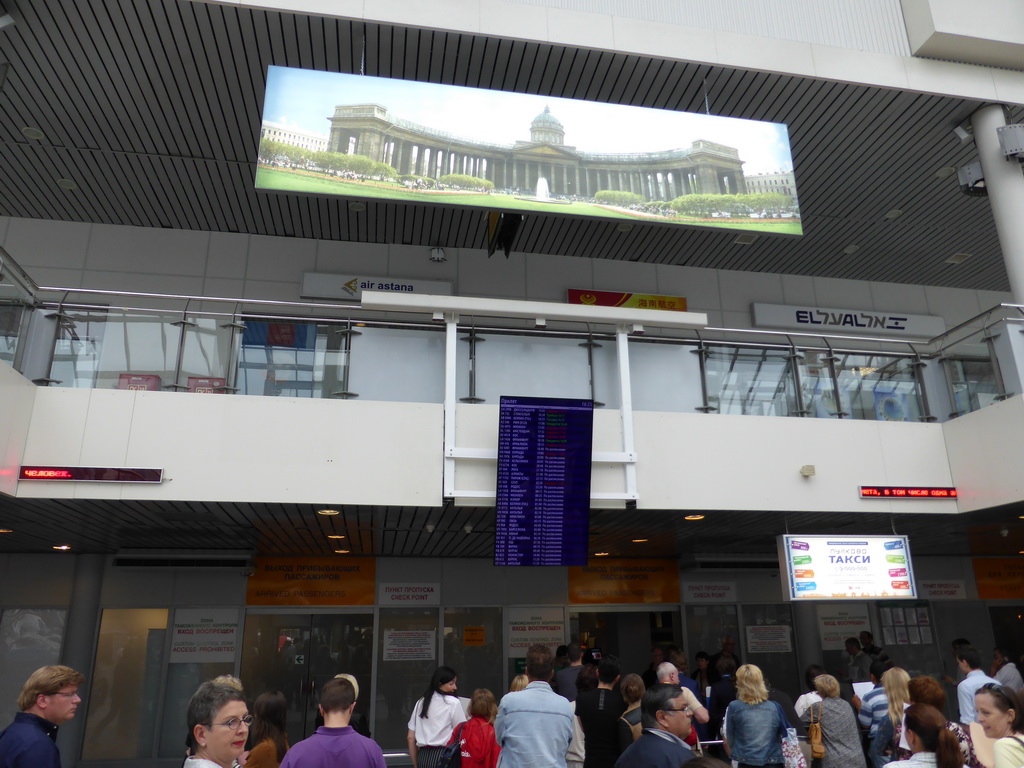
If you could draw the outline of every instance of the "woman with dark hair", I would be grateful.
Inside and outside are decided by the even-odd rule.
[[[435,768],[442,755],[444,746],[448,743],[456,726],[466,721],[467,717],[457,696],[457,673],[449,667],[441,666],[435,670],[423,696],[416,703],[408,724],[407,741],[413,768]]]
[[[709,664],[710,656],[704,651],[698,651],[695,657],[696,667],[694,674],[694,678],[697,684],[698,690],[698,697],[702,705],[707,705],[708,689],[711,684],[711,677]]]
[[[946,727],[946,718],[935,708],[926,704],[912,704],[904,711],[904,728],[912,756],[908,759],[887,763],[894,768],[963,768],[962,754],[954,736]]]
[[[585,760],[585,737],[579,717],[572,717],[573,735],[566,754],[566,762],[567,768],[582,768]],[[598,686],[598,676],[597,667],[592,664],[583,664],[576,680],[577,694],[595,690]],[[574,711],[577,703],[573,702]]]
[[[977,712],[977,721],[982,727],[986,737],[996,740],[993,746],[995,758],[994,768],[1019,768],[1024,765],[1024,714],[1017,692],[1006,686],[987,683],[976,692],[975,701]]]
[[[461,768],[496,768],[501,749],[497,743],[493,724],[497,711],[497,703],[492,692],[487,689],[476,689],[471,698],[468,710],[470,718],[461,729],[457,727],[452,736],[453,741],[458,735],[461,743]]]
[[[928,704],[940,712],[944,712],[946,701],[946,695],[942,684],[932,677],[928,676],[919,676],[911,679],[908,684],[908,693],[911,704]],[[957,741],[961,752],[963,764],[969,768],[982,768],[982,764],[977,758],[969,730],[959,723],[947,720],[945,726],[952,734]]]
[[[251,732],[253,747],[246,761],[247,768],[278,768],[289,747],[286,730],[287,699],[281,691],[261,693],[255,701],[253,707],[254,718]]]
[[[184,768],[232,768],[245,749],[249,725],[252,721],[242,691],[232,685],[208,681],[200,685],[189,701],[186,716],[188,731],[187,743],[189,754],[184,763]]]
[[[626,709],[617,721],[620,752],[624,750],[639,738],[642,729],[640,702],[646,690],[641,677],[636,674],[627,674],[620,682],[620,692],[627,705]]]

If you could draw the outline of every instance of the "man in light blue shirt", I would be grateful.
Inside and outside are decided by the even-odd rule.
[[[566,752],[572,738],[574,710],[570,702],[553,691],[549,683],[553,674],[553,655],[549,647],[534,644],[528,649],[526,657],[526,674],[530,682],[524,690],[505,694],[500,703],[494,725],[496,739],[502,748],[501,759],[502,768],[566,768]]]
[[[969,726],[976,719],[975,696],[976,692],[984,685],[989,683],[999,685],[998,681],[984,673],[981,669],[981,657],[979,652],[973,647],[960,648],[957,654],[959,668],[965,674],[965,678],[958,684],[957,693],[961,723]]]

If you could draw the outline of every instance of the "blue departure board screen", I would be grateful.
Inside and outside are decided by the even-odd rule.
[[[495,566],[562,566],[587,564],[593,432],[593,402],[588,400],[518,397],[500,397],[496,502]]]

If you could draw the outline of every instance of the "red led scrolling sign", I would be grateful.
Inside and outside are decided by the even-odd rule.
[[[957,499],[957,490],[953,487],[907,487],[885,486],[860,486],[860,498],[900,499]]]
[[[69,467],[43,466],[21,466],[18,480],[133,483],[160,483],[162,479],[162,469],[138,468]]]

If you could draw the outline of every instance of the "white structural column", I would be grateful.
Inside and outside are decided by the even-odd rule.
[[[1017,159],[1004,157],[998,139],[997,128],[1006,125],[1004,107],[998,104],[983,107],[972,115],[971,121],[990,203],[1002,251],[1011,291],[1015,302],[1024,302],[1024,198],[1024,173]]]

